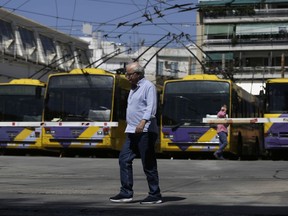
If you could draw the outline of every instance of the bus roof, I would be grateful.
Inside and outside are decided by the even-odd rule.
[[[193,75],[188,75],[184,77],[183,76],[183,80],[220,80],[220,78],[215,75],[205,74],[195,74]]]
[[[43,82],[39,80],[35,79],[23,78],[19,78],[21,79],[14,79],[12,80],[8,83],[1,83],[1,85],[28,85],[40,86],[44,86],[47,85]]]
[[[78,69],[74,69],[69,72],[56,73],[54,74],[49,75],[49,79],[51,77],[61,76],[78,75],[83,75],[87,74],[94,75],[108,75],[117,78],[119,85],[123,87],[123,88],[130,89],[131,85],[125,76],[126,75],[120,74],[119,74],[107,71],[103,69],[95,68],[86,68],[80,69],[82,68],[76,68]]]
[[[70,74],[86,74],[84,73],[93,74],[114,74],[103,69],[95,68],[82,68],[84,69],[76,68],[78,69],[74,69],[70,71]]]
[[[226,79],[222,79],[215,75],[207,74],[194,74],[192,75],[188,75],[182,78],[178,79],[167,80],[163,83],[176,82],[186,81],[199,80],[215,81],[219,81],[223,82],[223,81],[231,83],[231,81]]]
[[[77,69],[72,69],[72,70],[68,72],[64,72],[56,73],[49,75],[49,77],[65,75],[72,74],[94,74],[111,75],[117,75],[115,72],[115,74],[111,72],[107,71],[103,69],[95,68],[75,68]]]
[[[269,79],[265,82],[268,83],[288,83],[288,78],[277,78],[273,79]]]

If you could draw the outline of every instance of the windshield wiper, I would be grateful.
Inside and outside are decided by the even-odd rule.
[[[197,125],[201,124],[201,119],[197,119],[199,118],[195,119],[188,119],[183,121],[183,120],[174,126],[172,128],[173,133],[175,131],[180,127],[184,125],[186,126]]]
[[[185,124],[185,122],[181,122],[177,124],[173,127],[172,128],[173,133],[175,131],[181,126]]]

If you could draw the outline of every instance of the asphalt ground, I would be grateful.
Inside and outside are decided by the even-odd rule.
[[[163,215],[168,216],[172,215],[213,216],[217,215],[242,216],[271,216],[288,215],[288,161],[250,161],[188,160],[182,160],[158,159],[158,166],[163,200],[163,204],[141,205],[140,200],[146,197],[148,189],[145,177],[143,173],[141,163],[139,159],[134,160],[134,200],[130,203],[111,203],[108,198],[117,194],[120,186],[118,160],[106,158],[70,158],[19,156],[0,156],[0,216],[7,216],[89,216],[136,215],[155,216]]]

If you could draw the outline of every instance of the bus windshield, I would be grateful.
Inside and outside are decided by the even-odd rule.
[[[45,102],[44,120],[47,121],[109,121],[110,117],[112,104],[113,76],[97,75],[75,75],[67,74],[69,75],[53,76],[49,79]]]
[[[274,113],[279,113],[288,112],[288,83],[267,83],[266,87],[267,103],[267,112]]]
[[[3,121],[41,121],[42,111],[43,105],[44,91],[45,87],[40,86],[24,85],[0,85],[0,120]]]
[[[221,104],[229,104],[229,88],[230,84],[228,82],[206,81],[201,80],[201,81],[194,80],[192,81],[180,81],[175,82],[167,83],[164,91],[164,95],[162,117],[162,124],[166,126],[175,126],[180,124],[185,126],[200,125],[202,124],[202,118],[205,118],[207,114],[212,115],[216,115],[220,108]]]

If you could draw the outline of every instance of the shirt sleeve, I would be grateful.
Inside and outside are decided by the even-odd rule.
[[[217,115],[218,118],[225,118],[226,116],[226,112],[220,111],[219,111]]]
[[[157,105],[157,96],[156,87],[153,85],[152,85],[146,90],[148,90],[147,95],[147,105],[142,119],[149,120],[154,117],[155,117],[156,113]]]

